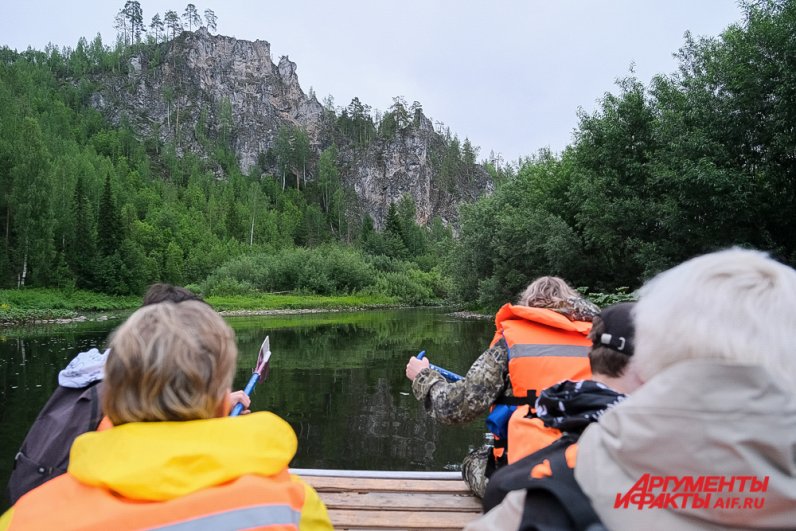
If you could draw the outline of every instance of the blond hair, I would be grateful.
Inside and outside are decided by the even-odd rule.
[[[110,342],[110,352],[105,368],[105,379],[102,403],[103,409],[115,426],[129,422],[162,421],[176,421],[212,418],[219,415],[231,386],[237,355],[234,333],[218,314],[203,302],[187,301],[177,304],[166,302],[143,307],[136,311],[114,333]]]
[[[659,275],[642,287],[635,312],[636,346],[632,362],[636,366],[642,379],[646,381],[669,366],[688,360],[709,359],[762,366],[775,376],[783,378],[791,386],[796,386],[796,357],[794,353],[793,332],[796,328],[796,271],[770,258],[763,252],[734,248],[694,258]]]
[[[580,297],[580,294],[568,285],[563,279],[553,276],[544,276],[533,281],[524,291],[519,298],[517,304],[532,307],[550,307],[565,303],[569,300]]]

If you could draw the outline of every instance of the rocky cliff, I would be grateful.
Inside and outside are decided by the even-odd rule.
[[[439,161],[445,149],[444,139],[433,129],[432,122],[423,116],[418,124],[388,138],[378,138],[363,150],[343,151],[341,155],[349,184],[362,200],[363,208],[374,220],[377,227],[382,227],[390,205],[406,195],[410,195],[416,202],[416,221],[421,224],[429,223],[433,217],[438,216],[444,223],[456,225],[458,204],[472,201],[482,194],[492,190],[493,184],[488,174],[479,166],[473,166],[469,175],[460,175],[453,181],[444,181],[439,170]]]
[[[185,32],[172,41],[144,49],[131,59],[126,77],[105,77],[97,81],[99,89],[92,97],[92,104],[116,124],[127,123],[141,136],[163,144],[172,143],[179,154],[189,151],[207,158],[212,143],[220,140],[234,151],[243,172],[262,167],[281,127],[288,125],[306,130],[315,162],[320,151],[334,141],[332,132],[334,119],[313,96],[306,95],[299,84],[295,63],[283,56],[277,65],[272,60],[269,42],[259,40],[252,42],[210,34],[203,28],[193,32]],[[377,226],[381,226],[390,204],[407,194],[414,198],[417,208],[417,222],[426,223],[435,215],[455,225],[457,205],[491,190],[493,182],[482,168],[476,166],[466,179],[440,183],[434,157],[444,146],[444,139],[435,132],[430,121],[422,115],[413,127],[406,127],[387,138],[379,137],[365,146],[340,145],[339,158],[344,183],[356,191],[361,213],[371,214]]]

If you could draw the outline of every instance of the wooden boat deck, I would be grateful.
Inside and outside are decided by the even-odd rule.
[[[398,530],[425,529],[429,530],[460,529],[479,516],[481,509],[480,499],[473,496],[458,472],[415,472],[291,469],[291,473],[297,474],[314,487],[326,505],[330,518],[335,529],[384,529]]]

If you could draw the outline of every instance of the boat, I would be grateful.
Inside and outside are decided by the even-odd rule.
[[[291,473],[298,475],[314,487],[325,504],[334,528],[341,530],[349,529],[410,530],[417,529],[438,530],[461,529],[481,514],[481,501],[471,493],[460,472],[369,471],[359,470],[306,469],[291,469]]]

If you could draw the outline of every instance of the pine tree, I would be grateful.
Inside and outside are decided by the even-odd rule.
[[[385,222],[385,231],[393,234],[400,237],[401,235],[401,223],[399,218],[397,209],[395,203],[391,203],[389,207]]]
[[[112,190],[110,172],[106,176],[104,188],[99,207],[98,232],[98,238],[99,250],[103,256],[109,256],[117,251],[123,239],[121,220],[119,212],[116,205]]]
[[[74,195],[74,215],[75,223],[71,241],[68,249],[67,260],[76,277],[78,287],[90,289],[95,287],[97,263],[96,232],[91,210],[91,206],[86,193],[82,176],[78,174]]]
[[[177,35],[183,31],[183,26],[179,16],[174,10],[170,10],[165,13],[164,20],[167,29],[171,30],[171,39],[175,38]]]
[[[136,0],[128,0],[125,4],[122,12],[127,21],[127,28],[129,28],[130,44],[140,42],[141,38],[141,34],[145,31],[143,19],[143,12],[140,3]]]
[[[164,23],[161,18],[158,12],[152,18],[150,25],[150,29],[154,32],[155,43],[159,42],[160,35],[164,32]]]
[[[207,8],[204,12],[205,19],[208,30],[215,32],[217,29],[217,17],[212,9]]]
[[[201,18],[195,4],[189,3],[186,8],[183,14],[183,18],[189,27],[189,31],[192,31],[194,26],[198,27],[201,26]]]

